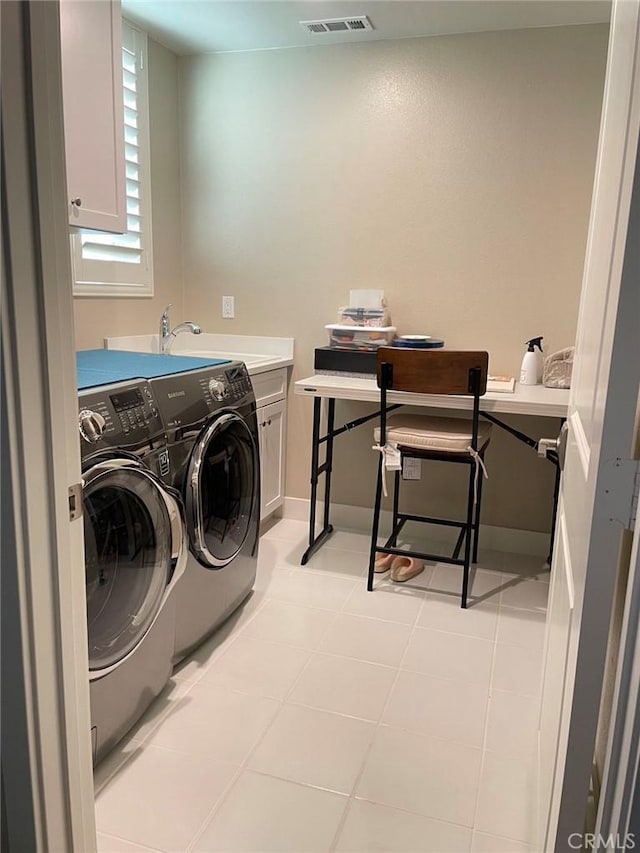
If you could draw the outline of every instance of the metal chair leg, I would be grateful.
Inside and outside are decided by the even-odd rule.
[[[375,557],[377,547],[377,543],[382,495],[382,478],[383,472],[382,470],[383,460],[381,455],[379,460],[375,501],[373,518],[372,523],[372,529],[370,553],[367,586],[368,591],[373,591],[373,584]]]
[[[481,510],[481,506],[483,483],[483,478],[482,473],[479,473],[478,482],[477,501],[475,510],[474,529],[473,552],[472,562],[475,564],[478,560],[478,553],[479,531]]]
[[[393,507],[392,526],[392,530],[395,530],[398,521],[399,505],[400,479],[400,471],[396,471],[394,477],[394,488]],[[393,537],[389,544],[394,548],[397,544],[397,537]]]
[[[465,610],[467,607],[467,603],[469,580],[472,546],[473,528],[474,508],[474,484],[475,474],[474,465],[470,465],[469,486],[466,525],[465,548],[464,556],[463,579],[461,606]]]

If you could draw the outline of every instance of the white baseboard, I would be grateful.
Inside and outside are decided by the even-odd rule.
[[[480,533],[480,542],[482,547],[498,551],[546,557],[549,551],[549,533],[507,528],[481,524]],[[340,504],[331,504],[331,523],[338,529],[353,530],[366,533],[371,530],[372,508],[352,506]],[[282,513],[283,518],[308,522],[310,503],[309,499],[285,497]],[[432,525],[429,533],[434,540],[447,541],[450,536],[446,528]],[[390,531],[391,525],[391,512],[383,511],[381,515],[381,532]],[[317,510],[317,518],[322,519],[323,503],[318,501]]]

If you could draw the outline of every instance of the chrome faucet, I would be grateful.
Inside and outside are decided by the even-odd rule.
[[[159,351],[163,354],[169,354],[173,341],[179,333],[188,331],[196,335],[200,334],[202,330],[200,326],[190,321],[184,322],[170,330],[169,318],[169,314],[172,304],[169,304],[165,309],[161,318],[159,332]]]

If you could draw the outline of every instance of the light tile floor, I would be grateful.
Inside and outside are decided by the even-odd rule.
[[[533,798],[532,765],[548,583],[539,558],[483,552],[472,585],[472,605],[466,612],[459,608],[460,568],[438,563],[428,567],[410,589],[379,576],[375,593],[365,592],[367,536],[338,531],[304,569],[299,564],[307,530],[304,523],[281,519],[262,537],[256,590],[243,607],[175,672],[171,682],[127,738],[95,771],[99,852],[145,851],[294,851],[381,851],[443,853],[528,853]]]

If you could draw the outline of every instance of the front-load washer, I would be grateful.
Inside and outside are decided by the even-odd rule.
[[[184,575],[176,589],[176,625],[174,661],[178,662],[217,628],[251,592],[255,580],[258,552],[260,501],[260,467],[255,396],[245,365],[241,362],[232,362],[221,366],[151,380],[150,384],[167,433],[172,485],[181,493],[185,507],[189,554]]]
[[[181,499],[162,479],[167,476],[169,463],[166,436],[147,381],[137,380],[79,391],[79,423],[82,469],[90,701],[94,764],[98,762],[125,735],[167,683],[172,670],[175,626],[175,602],[173,593],[186,567],[186,534]]]

